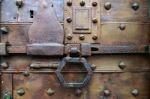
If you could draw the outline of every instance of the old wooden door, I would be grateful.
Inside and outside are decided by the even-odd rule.
[[[0,94],[0,99],[150,99],[150,8],[149,10],[150,0],[0,0]]]

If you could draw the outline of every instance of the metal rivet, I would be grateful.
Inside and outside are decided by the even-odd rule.
[[[72,6],[72,2],[69,0],[68,2],[67,0],[67,5],[70,6]]]
[[[110,2],[106,2],[104,5],[104,6],[106,10],[110,10],[111,8],[111,3]]]
[[[68,34],[67,39],[70,40],[72,39],[72,35],[70,34]]]
[[[119,65],[118,66],[122,69],[124,69],[126,66],[124,62],[119,62]]]
[[[50,96],[54,95],[55,91],[50,88],[47,90],[47,94]]]
[[[75,95],[77,96],[81,96],[82,92],[82,90],[78,89],[75,91]]]
[[[23,7],[24,3],[23,4],[23,0],[16,0],[16,6],[19,8]]]
[[[0,29],[3,34],[4,32],[4,34],[9,32],[7,27],[3,27]]]
[[[65,20],[69,23],[71,23],[72,22],[72,18],[69,17]]]
[[[85,5],[85,1],[82,0],[80,3],[80,6],[84,6]]]
[[[94,7],[98,6],[97,5],[97,2],[93,2],[92,5]]]
[[[95,18],[93,18],[92,21],[93,23],[97,23],[99,21]]]
[[[125,30],[126,26],[125,24],[120,24],[119,28],[121,29],[119,30]]]
[[[1,67],[5,69],[7,69],[9,67],[8,63],[4,62],[2,64],[1,62]]]
[[[5,92],[3,98],[6,99],[12,99],[12,96],[10,92],[6,92],[6,94]]]
[[[29,71],[26,71],[22,74],[27,77],[28,76],[30,75]]]
[[[96,69],[96,65],[94,64],[92,64],[91,67],[94,71]]]
[[[85,38],[85,36],[84,35],[80,35],[79,38],[80,40],[84,40]]]
[[[136,2],[132,3],[132,6],[131,6],[134,11],[135,9],[135,11],[139,9],[139,4]]]
[[[104,95],[106,96],[110,96],[111,95],[111,91],[109,90],[104,90]]]
[[[25,94],[25,90],[22,88],[21,88],[17,90],[17,92],[19,96],[23,96]]]
[[[131,93],[132,93],[133,96],[138,96],[139,94],[139,90],[137,89],[133,89]]]
[[[93,40],[97,40],[98,38],[96,34],[92,37]]]

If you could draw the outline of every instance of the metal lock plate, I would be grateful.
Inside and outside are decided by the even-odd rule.
[[[19,15],[18,20],[20,22],[33,22],[34,17],[36,16],[40,9],[39,10],[40,6],[41,0],[24,0],[24,5],[21,9],[17,10],[19,11]],[[63,20],[63,0],[51,0],[51,1],[53,5],[46,4],[46,5],[51,6],[53,6],[55,10],[56,15],[59,21],[62,22]]]
[[[68,43],[84,43],[82,42],[90,43],[94,43],[99,42],[99,35],[100,27],[99,29],[100,19],[100,6],[99,0],[83,0],[84,4],[82,6],[82,0],[71,0],[70,2],[72,3],[71,6],[67,4],[69,1],[70,0],[65,0],[64,3],[64,22],[65,36],[65,42]],[[94,6],[93,2],[96,3]],[[71,38],[68,37],[70,36]],[[93,38],[94,37],[96,38]]]
[[[16,4],[16,0],[2,0],[1,3],[1,22],[33,22],[34,17],[37,13],[39,11],[40,1],[41,0],[23,0],[23,4],[21,8],[18,8]],[[63,22],[63,0],[52,0],[54,8],[55,8],[55,11],[59,21],[62,22]]]

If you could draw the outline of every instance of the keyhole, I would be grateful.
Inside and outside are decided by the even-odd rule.
[[[30,18],[33,18],[34,16],[34,11],[32,10],[30,10]]]

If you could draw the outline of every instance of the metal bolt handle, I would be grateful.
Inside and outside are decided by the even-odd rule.
[[[63,58],[63,59],[60,63],[56,71],[56,76],[57,74],[58,79],[60,82],[60,83],[63,87],[72,88],[79,88],[83,87],[88,84],[88,83],[91,78],[92,72],[91,65],[87,63],[86,59],[85,58],[81,58],[75,57],[76,58],[72,57],[74,58],[70,57],[67,57]],[[87,74],[85,78],[84,78],[82,82],[76,82],[78,83],[70,82],[66,82],[62,73],[61,74],[62,69],[66,66],[67,63],[78,63],[83,64],[83,65],[88,73]]]

